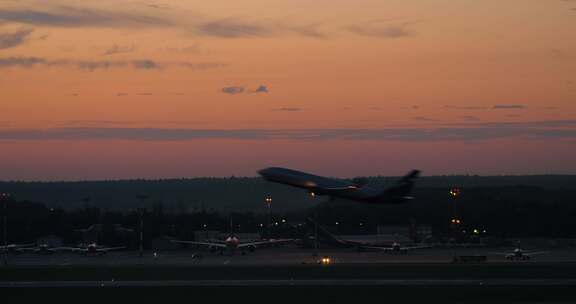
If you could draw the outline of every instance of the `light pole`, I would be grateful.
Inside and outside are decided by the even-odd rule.
[[[3,238],[4,248],[3,261],[4,265],[8,265],[8,239],[7,241],[8,234],[7,223],[8,225],[7,208],[8,202],[10,195],[7,193],[0,193],[0,201],[2,201],[4,206],[3,207]]]
[[[144,206],[144,202],[148,197],[149,196],[143,194],[139,194],[136,196],[141,202],[141,206],[138,210],[139,216],[139,257],[143,257],[143,241],[144,243],[143,237],[144,217],[145,208],[142,206]]]
[[[140,219],[139,224],[139,257],[142,257],[143,255],[143,235],[144,219],[144,215],[145,209],[143,208],[139,208],[139,215]]]
[[[268,240],[269,239],[271,239],[271,208],[272,198],[270,197],[266,197],[265,200],[265,202],[267,206],[268,211],[267,222],[267,232],[266,232]]]
[[[449,194],[452,199],[453,209],[453,214],[452,218],[450,222],[451,232],[454,243],[460,240],[459,236],[460,234],[462,221],[461,220],[457,208],[457,199],[461,193],[461,189],[457,187],[454,187],[449,190]],[[456,262],[457,259],[457,246],[454,246],[453,258]]]

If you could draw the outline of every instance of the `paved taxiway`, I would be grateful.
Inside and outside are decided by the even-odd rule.
[[[86,256],[68,253],[57,253],[49,255],[21,254],[9,256],[8,264],[19,266],[55,266],[108,265],[180,265],[184,266],[207,265],[241,265],[245,266],[313,264],[317,262],[317,257],[313,256],[314,249],[291,248],[264,248],[244,255],[240,252],[219,254],[201,250],[193,250],[156,252],[146,251],[141,258],[136,251],[125,251],[111,252],[102,256]],[[328,256],[334,264],[386,264],[393,263],[397,264],[410,263],[451,263],[454,256],[469,255],[487,255],[487,263],[576,262],[576,249],[552,249],[548,253],[536,256],[533,260],[518,262],[507,261],[502,254],[493,254],[497,252],[509,252],[512,248],[436,248],[417,250],[404,254],[398,254],[379,252],[359,252],[353,249],[319,248],[319,256]]]

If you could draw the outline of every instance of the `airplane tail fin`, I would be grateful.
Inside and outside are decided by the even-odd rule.
[[[419,177],[421,171],[417,170],[413,170],[410,172],[395,183],[395,185],[385,190],[381,193],[381,197],[389,201],[396,201],[402,203],[412,199],[411,193],[414,185],[414,180]]]
[[[323,236],[325,238],[331,243],[335,245],[344,246],[348,245],[347,244],[347,243],[341,239],[337,237],[324,228],[311,218],[307,217],[306,219],[307,223],[313,227],[313,228],[318,229],[318,234]]]

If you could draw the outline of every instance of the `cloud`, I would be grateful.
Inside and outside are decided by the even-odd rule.
[[[231,87],[226,87],[222,88],[222,92],[227,94],[231,94],[231,95],[243,93],[245,89],[243,88],[245,87],[235,86],[229,86]]]
[[[159,48],[158,50],[166,52],[179,53],[201,53],[202,51],[202,45],[199,43],[195,43],[193,44],[188,46],[182,47],[167,47]]]
[[[254,93],[269,93],[269,91],[268,87],[264,85],[260,85],[255,91],[254,89]]]
[[[515,122],[486,122],[480,125],[482,126],[489,127],[511,127],[534,128],[576,128],[576,118],[571,120],[549,120],[537,121]]]
[[[175,64],[182,68],[186,68],[192,70],[205,70],[219,68],[225,67],[229,66],[229,64],[221,63],[199,63],[183,62],[179,62]]]
[[[272,110],[272,111],[289,112],[294,112],[303,111],[303,109],[298,107],[280,107],[282,108],[277,108]]]
[[[167,5],[163,4],[156,4],[152,3],[147,5],[147,7],[153,8],[156,9],[162,9],[166,10],[171,9],[171,7]]]
[[[526,107],[526,106],[518,104],[497,104],[492,107],[492,109],[525,109]]]
[[[264,38],[286,34],[295,34],[306,37],[319,39],[326,38],[327,35],[318,30],[318,24],[306,25],[293,25],[277,23],[266,23],[251,21],[241,20],[237,18],[226,18],[217,20],[205,22],[195,25],[194,30],[199,36],[207,36],[223,38]]]
[[[470,105],[466,106],[450,105],[446,105],[443,107],[448,109],[463,110],[483,110],[487,109],[487,107],[481,106],[476,106]]]
[[[388,21],[373,20],[361,24],[351,25],[345,28],[349,31],[358,35],[363,36],[382,38],[400,38],[407,37],[415,35],[415,32],[409,28],[415,22],[406,22],[397,24],[391,23]]]
[[[424,122],[434,122],[439,121],[431,118],[430,118],[422,116],[415,116],[417,117],[412,117],[412,120]]]
[[[360,140],[411,141],[423,142],[432,141],[476,141],[500,139],[551,140],[567,139],[572,140],[576,139],[576,120],[550,121],[515,123],[482,123],[466,127],[408,128],[351,129],[347,128],[341,129],[177,129],[155,128],[92,127],[70,128],[35,129],[0,129],[0,140],[69,140],[73,141],[82,140],[130,140],[153,141],[184,141],[205,139],[276,140],[274,139],[311,141],[324,140]]]
[[[551,49],[550,51],[552,55],[552,57],[561,60],[571,60],[576,59],[576,56],[575,56],[568,52],[558,49]]]
[[[128,46],[120,46],[116,44],[113,45],[113,46],[106,50],[103,54],[104,55],[111,55],[123,53],[130,53],[134,51],[136,49],[134,45]]]
[[[130,68],[138,70],[157,70],[171,66],[176,66],[196,70],[203,70],[225,66],[225,64],[213,63],[167,62],[162,63],[149,59],[123,60],[82,60],[60,59],[49,59],[37,57],[6,57],[0,59],[0,69],[5,68],[23,68],[46,67],[74,68],[87,71],[106,70],[116,68]]]
[[[327,34],[319,30],[317,24],[312,24],[314,25],[295,26],[291,26],[290,25],[289,30],[295,33],[303,36],[306,37],[318,39],[323,39],[328,38]]]
[[[49,10],[29,9],[0,9],[0,21],[30,24],[40,26],[67,27],[128,27],[132,28],[145,27],[164,27],[175,25],[170,21],[137,13],[108,10],[102,10],[90,8],[79,8],[68,6],[52,6]]]
[[[274,30],[266,26],[251,22],[242,21],[230,18],[222,19],[201,24],[195,27],[195,31],[202,36],[210,36],[224,38],[256,37],[267,37],[273,34]]]
[[[111,9],[89,7],[86,1],[75,5],[68,1],[67,5],[62,5],[43,0],[41,5],[34,7],[20,4],[10,8],[0,8],[0,23],[7,23],[12,22],[37,26],[79,28],[86,27],[139,29],[158,28],[174,29],[187,33],[199,36],[222,38],[265,38],[291,34],[309,38],[324,39],[331,36],[319,29],[322,23],[316,22],[305,24],[295,24],[278,21],[268,21],[248,20],[234,16],[223,18],[216,18],[193,13],[189,11],[184,13],[161,4],[128,4],[118,5]],[[397,38],[411,36],[416,33],[410,28],[415,22],[406,22],[400,23],[389,20],[374,20],[337,29],[336,31],[344,30],[357,35],[384,38]]]
[[[23,28],[14,32],[4,33],[0,33],[0,49],[5,49],[15,47],[25,43],[31,34],[34,30],[30,28]]]

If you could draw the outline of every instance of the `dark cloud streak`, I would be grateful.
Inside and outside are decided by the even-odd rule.
[[[111,11],[107,11],[95,9],[70,7],[71,6],[55,6],[52,10],[20,9],[13,10],[7,9],[0,9],[0,21],[23,23],[41,26],[68,27],[130,27],[134,28],[141,27],[165,27],[174,25],[172,22],[162,19],[134,13]]]
[[[175,66],[195,70],[203,70],[222,67],[227,65],[218,63],[202,63],[180,62],[168,62],[162,63],[149,59],[123,60],[81,60],[59,59],[48,59],[37,57],[6,57],[0,59],[0,69],[5,68],[23,68],[46,67],[75,68],[88,71],[105,70],[115,68],[132,68],[138,70],[159,70],[171,66]]]
[[[11,48],[18,46],[25,43],[28,39],[30,35],[34,30],[29,28],[23,28],[14,32],[4,33],[0,33],[0,49],[4,49]]]
[[[500,139],[554,140],[563,139],[576,139],[576,121],[558,122],[562,125],[568,124],[573,127],[568,129],[545,128],[555,123],[541,122],[545,127],[527,127],[520,124],[516,125],[512,124],[494,125],[480,124],[474,127],[405,128],[363,129],[300,129],[296,130],[276,129],[241,129],[237,130],[225,129],[173,129],[151,128],[57,128],[41,130],[37,129],[20,130],[12,129],[0,130],[0,140],[132,140],[155,141],[182,141],[204,139],[276,140],[374,140],[397,141],[476,141]]]

